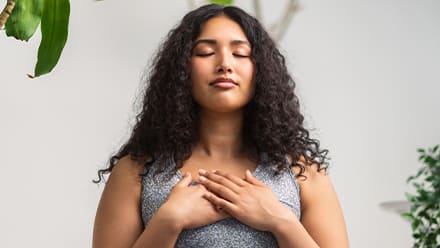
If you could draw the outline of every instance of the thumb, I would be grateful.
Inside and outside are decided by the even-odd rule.
[[[256,185],[260,185],[262,183],[257,179],[255,178],[249,170],[246,170],[245,175],[245,177],[246,181],[252,184]]]
[[[190,173],[186,172],[188,173],[185,173],[183,177],[176,185],[178,187],[185,187],[189,186],[189,185],[192,181],[192,177]]]

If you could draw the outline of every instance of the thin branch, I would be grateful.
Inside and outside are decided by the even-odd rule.
[[[281,40],[291,22],[291,20],[294,15],[300,8],[298,2],[295,0],[291,0],[289,3],[289,5],[280,23],[277,35],[276,40]]]
[[[7,20],[11,14],[15,6],[15,1],[17,0],[8,0],[6,4],[6,5],[3,10],[0,14],[0,29],[2,29],[5,24]]]
[[[263,23],[263,19],[262,16],[260,0],[254,0],[253,2],[255,14],[256,19],[257,19],[262,23]]]
[[[190,10],[192,10],[198,7],[204,5],[212,3],[208,0],[187,0],[187,2],[190,8]]]
[[[269,27],[269,30],[275,40],[277,41],[281,40],[281,39],[285,33],[290,23],[293,16],[300,8],[299,3],[295,0],[290,0],[282,16],[274,23]]]
[[[196,5],[195,1],[193,0],[187,0],[188,4],[189,5],[191,10],[194,9],[195,9]]]

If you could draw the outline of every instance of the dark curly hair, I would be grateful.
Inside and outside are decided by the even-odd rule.
[[[181,168],[184,161],[190,157],[193,145],[198,141],[198,129],[199,121],[198,106],[192,98],[190,74],[190,61],[194,42],[200,33],[204,23],[211,18],[221,15],[228,17],[240,25],[251,44],[251,56],[255,64],[255,91],[254,96],[246,106],[244,111],[243,142],[245,146],[254,149],[258,157],[263,152],[268,156],[277,173],[286,169],[286,156],[290,156],[291,166],[301,168],[297,176],[302,176],[306,165],[317,164],[318,170],[327,169],[328,165],[327,150],[320,149],[319,140],[309,138],[309,131],[303,127],[304,118],[300,111],[299,101],[294,93],[295,83],[287,70],[284,56],[278,50],[275,43],[256,19],[237,7],[211,4],[203,6],[186,14],[178,26],[171,30],[153,60],[145,83],[146,89],[143,98],[142,108],[136,117],[136,121],[131,136],[115,155],[110,158],[108,168],[99,170],[97,183],[101,181],[104,174],[111,172],[118,160],[127,155],[147,168],[158,158],[163,171],[166,164],[162,156],[170,156],[174,159],[176,166],[175,170]]]

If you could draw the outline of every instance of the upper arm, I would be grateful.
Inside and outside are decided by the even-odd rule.
[[[301,207],[302,211],[301,216],[301,222],[305,228],[315,241],[320,247],[349,247],[346,228],[342,210],[338,201],[337,196],[326,170],[317,171],[317,165],[306,166],[304,174],[307,178],[303,179],[299,177],[298,182],[300,187]]]
[[[143,166],[136,163],[127,156],[119,160],[114,168],[106,184],[100,200],[95,219],[93,238],[93,247],[131,247],[139,236],[143,230],[143,224],[141,218],[140,205],[141,179],[139,175],[142,172]]]

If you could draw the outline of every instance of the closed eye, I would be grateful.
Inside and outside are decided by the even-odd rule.
[[[212,55],[215,53],[198,53],[200,54],[196,54],[196,56],[201,57],[207,57]]]
[[[251,56],[239,54],[232,54],[236,57],[241,58],[248,58]]]

